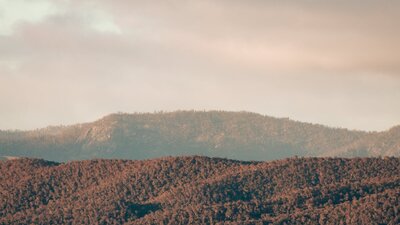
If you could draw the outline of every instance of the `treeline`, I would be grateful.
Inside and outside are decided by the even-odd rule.
[[[171,157],[142,161],[116,160],[95,160],[64,163],[60,164],[37,159],[19,159],[0,162],[0,224],[166,224],[400,224],[400,159],[392,157],[343,159],[337,158],[293,158],[270,162],[248,162],[195,156],[197,157]]]

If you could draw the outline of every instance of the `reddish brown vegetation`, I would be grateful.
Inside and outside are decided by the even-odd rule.
[[[204,157],[178,157],[143,161],[105,160],[82,161],[59,164],[37,159],[21,159],[0,162],[0,224],[29,224],[33,223],[48,224],[120,224],[124,223],[133,224],[398,224],[400,220],[400,158],[367,158],[345,159],[319,158],[294,158],[271,162],[246,162]]]

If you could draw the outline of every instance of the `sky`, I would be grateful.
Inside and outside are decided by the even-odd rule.
[[[163,1],[61,0],[0,0],[0,129],[33,129],[51,125],[70,124],[93,121],[111,113],[120,112],[143,112],[185,110],[212,110],[245,111],[344,128],[372,131],[381,131],[400,124],[400,1],[344,0],[323,1],[309,0],[247,0],[167,0]]]

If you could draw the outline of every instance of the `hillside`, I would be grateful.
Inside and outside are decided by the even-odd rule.
[[[355,158],[351,159],[331,158],[293,158],[269,162],[248,162],[195,156],[197,157],[170,157],[145,161],[107,160],[76,161],[62,164],[36,159],[19,159],[0,162],[0,224],[123,224],[306,224],[400,224],[400,158]]]
[[[166,156],[195,155],[213,156],[244,160],[271,160],[294,156],[319,156],[329,153],[334,150],[339,152],[340,147],[348,146],[370,135],[378,134],[332,128],[313,124],[298,122],[284,118],[275,118],[247,112],[227,112],[213,111],[209,112],[179,111],[170,113],[124,114],[112,114],[92,123],[61,127],[51,127],[30,131],[0,131],[0,155],[35,157],[56,161],[61,161],[100,158],[142,159]],[[396,148],[389,155],[397,155],[400,149]]]
[[[359,156],[363,157],[368,156],[400,156],[400,126],[396,126],[385,132],[375,133],[369,134],[350,144],[344,146],[332,151],[323,155],[328,156],[351,157]]]

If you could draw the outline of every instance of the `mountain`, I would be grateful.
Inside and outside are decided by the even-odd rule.
[[[400,158],[389,157],[383,158],[293,158],[269,162],[241,161],[195,156],[193,157],[170,157],[141,161],[117,160],[93,160],[58,163],[37,159],[19,159],[0,162],[0,224],[198,224],[400,224]]]
[[[379,133],[375,132],[371,133],[329,127],[290,120],[286,118],[275,118],[247,112],[234,112],[212,111],[208,112],[186,111],[179,111],[167,113],[123,114],[112,114],[94,122],[69,126],[50,127],[31,131],[0,131],[0,155],[34,157],[57,161],[79,160],[97,158],[143,159],[165,156],[200,155],[245,160],[271,160],[294,156],[320,156],[327,155],[360,156],[399,155],[399,129]]]
[[[100,158],[144,159],[172,155],[197,155],[216,156],[247,160],[266,160],[277,159],[296,155],[303,156],[316,156],[352,143],[368,134],[363,132],[329,128],[324,126],[298,122],[287,119],[280,119],[247,112],[227,112],[213,111],[209,112],[179,111],[170,113],[138,114],[112,114],[92,123],[81,124],[70,126],[51,127],[30,131],[6,131],[0,132],[0,155],[36,157],[50,160],[59,161]]]
[[[376,133],[372,133],[348,145],[346,145],[323,155],[328,156],[352,157],[361,156],[400,156],[400,126],[396,126],[385,132]]]

